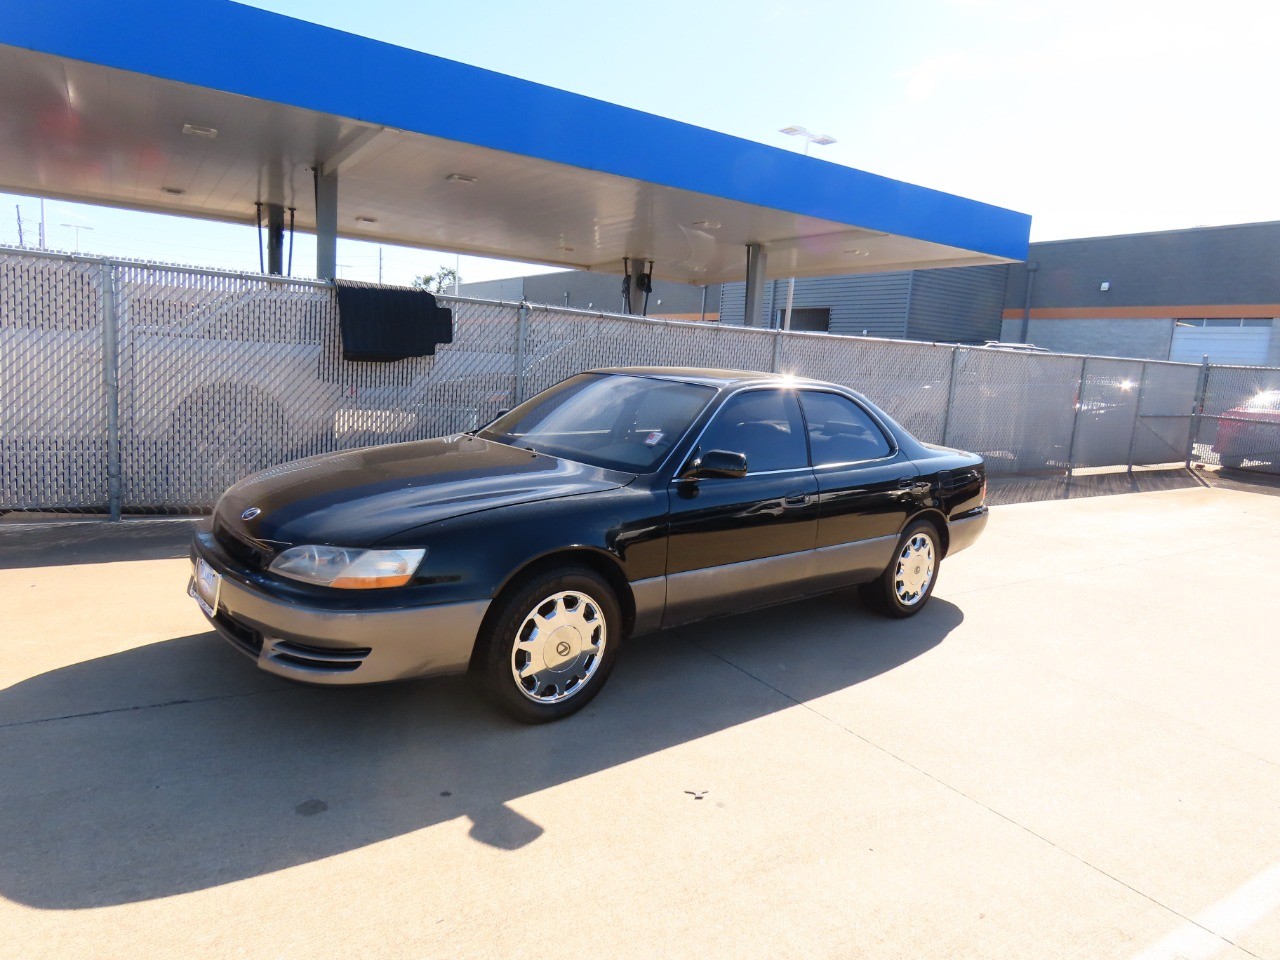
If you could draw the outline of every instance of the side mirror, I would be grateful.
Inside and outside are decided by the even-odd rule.
[[[681,479],[718,478],[733,478],[745,476],[748,469],[748,463],[745,454],[720,450],[711,450],[690,463],[683,474]]]

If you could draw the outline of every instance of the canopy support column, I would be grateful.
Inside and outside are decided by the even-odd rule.
[[[337,270],[338,186],[336,171],[327,173],[318,168],[314,170],[315,180],[316,240],[316,278],[321,279],[335,279]]]
[[[273,203],[265,203],[267,218],[267,274],[278,276],[283,274],[284,209],[281,204]]]
[[[751,327],[763,326],[762,312],[764,296],[765,275],[767,263],[767,254],[763,245],[759,243],[747,244],[746,287],[746,296],[744,314],[744,325]]]

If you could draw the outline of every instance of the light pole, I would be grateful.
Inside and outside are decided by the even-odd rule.
[[[801,137],[804,141],[804,155],[808,157],[811,144],[822,146],[831,145],[838,141],[829,135],[813,133],[803,126],[791,125],[780,129],[781,133],[788,135]],[[782,329],[786,331],[790,329],[795,282],[795,278],[793,275],[789,280],[787,300]]]
[[[93,227],[80,224],[62,223],[61,226],[70,228],[76,231],[75,236],[75,249],[74,251],[77,255],[80,251],[80,230],[93,231]]]

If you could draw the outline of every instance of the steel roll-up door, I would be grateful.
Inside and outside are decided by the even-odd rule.
[[[1212,363],[1231,365],[1264,365],[1267,360],[1272,334],[1271,325],[1229,326],[1185,326],[1180,323],[1175,327],[1171,348],[1170,359],[1174,361],[1199,363],[1206,354]]]

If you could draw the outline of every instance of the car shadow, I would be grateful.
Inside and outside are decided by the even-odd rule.
[[[866,613],[849,595],[834,595],[636,639],[621,655],[610,683],[589,707],[565,721],[541,727],[517,726],[478,702],[464,677],[338,689],[302,687],[259,672],[213,633],[162,641],[49,672],[0,693],[0,895],[41,909],[78,909],[150,900],[200,890],[308,863],[458,818],[467,818],[472,839],[508,851],[544,840],[544,829],[508,806],[509,801],[787,709],[891,670],[939,645],[964,619],[959,608],[938,598],[913,619],[893,623]],[[651,784],[654,790],[683,790],[689,783]]]

